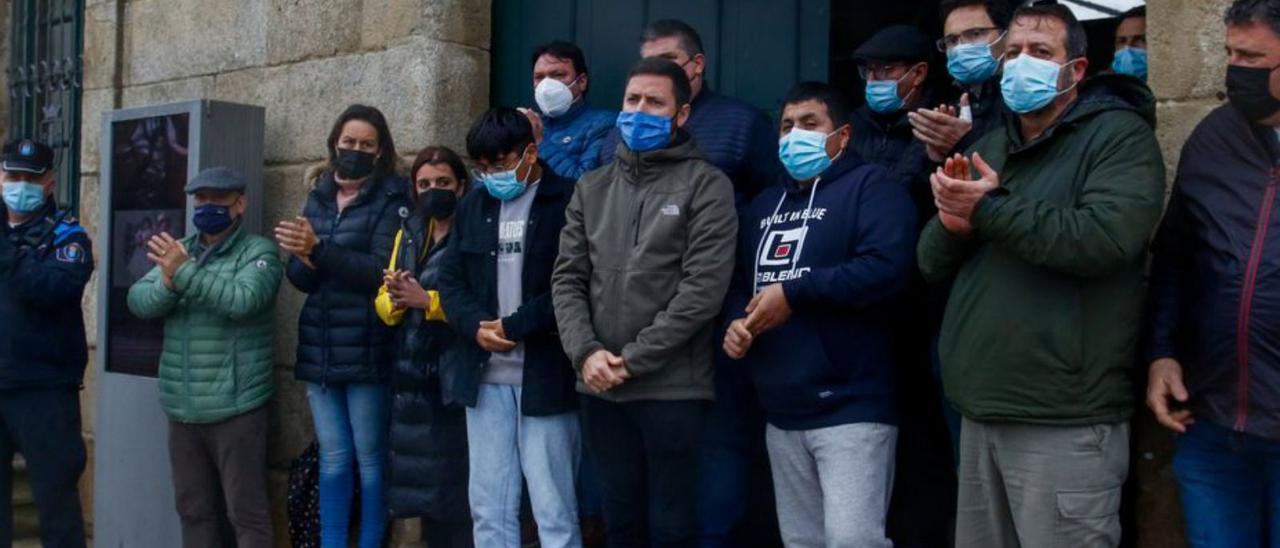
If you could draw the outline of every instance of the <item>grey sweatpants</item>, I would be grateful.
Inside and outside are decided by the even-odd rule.
[[[788,548],[888,548],[892,545],[885,535],[885,522],[893,481],[897,426],[872,423],[857,423],[804,431],[787,431],[768,425],[766,438],[777,502],[777,512],[782,538]]]
[[[1070,427],[1006,423],[983,423],[964,419],[962,424],[956,532],[956,548],[1078,548],[1113,547],[1119,544],[1121,531],[1118,513],[1121,499],[1121,487],[1127,477],[1129,449],[1129,427],[1127,422]]]

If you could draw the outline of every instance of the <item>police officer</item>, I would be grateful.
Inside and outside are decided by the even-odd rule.
[[[13,454],[23,454],[38,514],[42,547],[84,547],[86,541],[77,484],[87,461],[81,433],[79,394],[88,351],[80,301],[93,269],[91,242],[82,227],[65,211],[59,210],[53,198],[55,183],[52,149],[40,142],[26,139],[5,143],[1,159],[4,223],[0,225],[0,546],[10,546],[12,526],[11,496]]]

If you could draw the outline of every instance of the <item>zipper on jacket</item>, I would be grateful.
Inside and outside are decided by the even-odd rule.
[[[183,345],[182,354],[184,363],[182,369],[183,375],[184,406],[186,409],[186,414],[189,419],[194,415],[190,385],[190,347],[189,342],[191,330],[190,325],[190,310],[184,312],[183,323]]]
[[[640,226],[645,204],[645,199],[643,196],[638,204],[633,222],[633,248],[639,246]]]
[[[1249,389],[1249,328],[1252,302],[1256,286],[1257,275],[1261,261],[1277,189],[1277,178],[1280,178],[1280,168],[1273,168],[1260,208],[1243,283],[1237,326],[1237,363],[1238,371],[1236,420],[1233,428],[1239,432],[1244,432],[1248,419]]]
[[[230,354],[231,362],[232,386],[232,408],[238,410],[240,401],[240,390],[239,365],[238,359],[239,349],[238,343],[241,333],[241,329],[238,324],[233,330],[233,335],[231,341],[231,350]]]
[[[321,387],[327,387],[327,375],[329,368],[329,358],[330,351],[328,321],[328,290],[327,286],[321,288],[321,309],[322,307],[321,320],[322,343],[321,352],[322,364]],[[329,239],[326,245],[331,245],[335,240],[336,230],[343,216],[343,211],[339,210],[330,226],[329,235]]]

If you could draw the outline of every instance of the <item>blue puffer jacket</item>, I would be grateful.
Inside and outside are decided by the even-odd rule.
[[[1148,363],[1159,358],[1175,358],[1181,363],[1190,398],[1190,407],[1197,419],[1274,440],[1280,440],[1280,332],[1275,327],[1280,324],[1280,208],[1276,204],[1280,187],[1280,147],[1273,129],[1251,124],[1235,108],[1225,104],[1208,115],[1195,129],[1184,145],[1166,216],[1153,245],[1154,260],[1151,277],[1146,356]]]
[[[557,174],[565,178],[576,180],[584,173],[601,165],[601,150],[610,130],[614,127],[617,116],[616,112],[595,109],[587,107],[585,102],[578,102],[566,114],[553,118],[543,115],[544,130],[543,139],[539,146],[539,157]]]

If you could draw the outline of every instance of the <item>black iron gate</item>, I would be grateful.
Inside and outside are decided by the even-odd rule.
[[[83,49],[83,34],[84,0],[12,0],[10,4],[11,14],[10,57],[8,70],[10,105],[9,138],[33,137],[51,146],[55,153],[59,204],[77,211],[79,199],[79,160]]]

